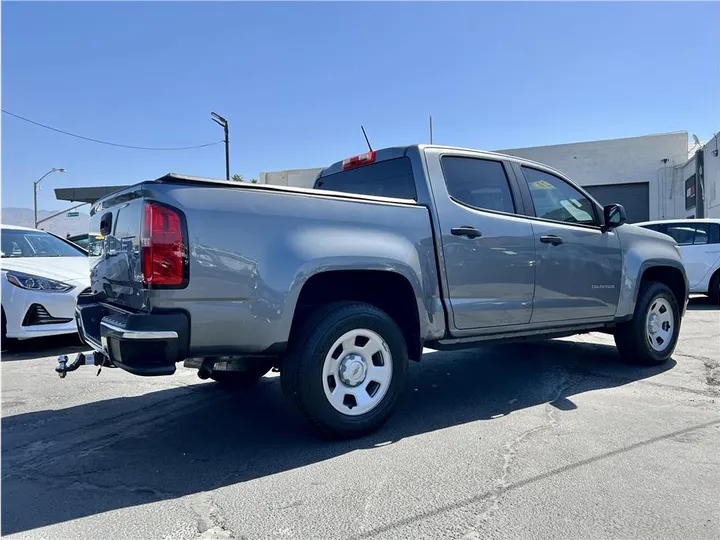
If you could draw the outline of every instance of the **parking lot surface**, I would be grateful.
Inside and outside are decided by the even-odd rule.
[[[658,368],[637,368],[620,363],[611,336],[597,334],[531,344],[512,344],[458,352],[427,352],[420,364],[411,363],[411,376],[401,407],[386,426],[370,437],[350,442],[327,442],[310,435],[284,405],[277,376],[266,376],[256,388],[233,392],[197,378],[195,371],[182,368],[172,377],[138,378],[117,369],[82,368],[61,380],[54,372],[57,351],[46,349],[2,355],[2,534],[15,538],[257,539],[478,538],[653,538],[720,539],[720,312],[701,299],[694,299],[686,316],[674,360]],[[74,348],[66,341],[53,347]]]

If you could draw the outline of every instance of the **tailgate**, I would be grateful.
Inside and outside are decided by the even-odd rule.
[[[147,290],[143,283],[141,237],[142,231],[144,204],[140,189],[136,191],[124,192],[112,195],[98,202],[91,211],[88,249],[89,253],[91,286],[94,295],[98,295],[99,300],[133,311],[149,311],[147,294]]]

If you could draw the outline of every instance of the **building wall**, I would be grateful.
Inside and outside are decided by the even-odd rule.
[[[499,152],[537,161],[558,169],[581,186],[645,182],[649,183],[649,211],[650,219],[671,218],[670,211],[666,204],[665,190],[668,186],[667,167],[671,170],[674,164],[682,164],[687,160],[688,132],[675,132],[664,134],[618,139],[536,147],[499,150]],[[667,164],[663,163],[662,159],[668,159]]]
[[[265,184],[289,186],[307,188],[313,188],[316,177],[323,168],[315,168],[311,169],[300,169],[260,173],[258,183]]]
[[[667,209],[667,219],[680,218],[686,218],[692,215],[697,218],[697,206],[686,209],[685,187],[685,183],[692,175],[696,173],[696,162],[694,155],[683,164],[680,164],[673,167],[663,176],[672,180],[665,183],[666,187],[663,193],[664,197],[664,202]],[[698,199],[696,193],[696,205]]]
[[[704,173],[705,179],[705,193],[706,217],[711,218],[720,218],[720,134],[716,134],[704,147],[704,153],[705,169]],[[713,151],[718,152],[718,156],[713,156]]]

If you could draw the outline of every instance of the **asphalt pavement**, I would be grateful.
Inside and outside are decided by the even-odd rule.
[[[658,368],[637,368],[620,363],[611,336],[600,334],[529,344],[512,344],[458,352],[427,352],[420,364],[411,363],[410,380],[399,410],[385,427],[371,437],[347,442],[326,442],[311,435],[283,403],[277,375],[266,376],[254,389],[233,392],[197,378],[196,371],[182,368],[172,377],[140,378],[115,369],[80,368],[62,380],[54,373],[57,352],[80,349],[74,340],[43,342],[21,353],[2,354],[2,534],[11,538],[154,539],[442,539],[516,538],[541,539],[649,538],[720,539],[720,311],[703,300],[692,300],[673,360]]]

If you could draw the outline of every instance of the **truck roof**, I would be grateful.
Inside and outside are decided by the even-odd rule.
[[[459,151],[476,153],[478,157],[499,158],[547,170],[564,177],[564,173],[556,169],[545,164],[516,156],[490,151],[444,145],[417,144],[411,145],[384,148],[379,150],[375,150],[375,157],[374,162],[379,162],[406,156],[410,150],[416,150],[420,152],[426,149],[437,149],[449,151]],[[319,178],[343,171],[343,162],[346,160],[341,160],[322,170],[318,175]]]

